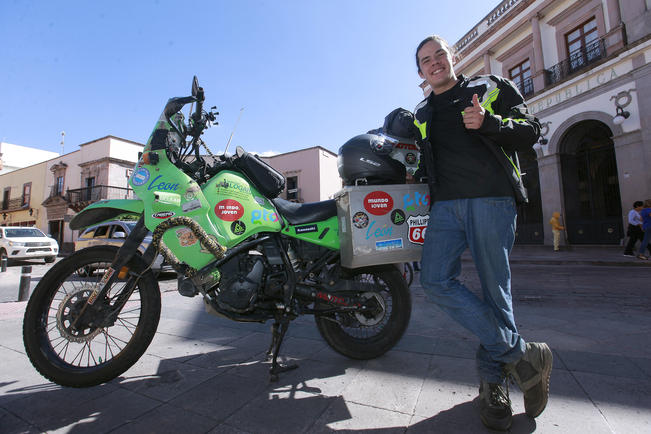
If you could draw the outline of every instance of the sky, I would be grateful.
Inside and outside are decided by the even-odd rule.
[[[283,153],[319,145],[336,153],[339,147],[352,137],[381,126],[386,115],[398,106],[412,110],[423,98],[414,57],[416,45],[428,35],[439,34],[453,45],[496,6],[499,1],[405,0],[239,0],[185,1],[149,0],[78,1],[70,0],[1,0],[0,11],[0,141],[62,153],[61,132],[65,131],[64,154],[78,150],[79,145],[110,135],[145,144],[169,97],[189,95],[194,74],[206,93],[205,107],[217,106],[219,124],[204,133],[204,140],[214,153],[222,152],[242,112],[228,152],[238,145],[257,153]]]

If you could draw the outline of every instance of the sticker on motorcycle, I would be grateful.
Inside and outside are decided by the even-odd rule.
[[[317,232],[318,229],[316,224],[312,224],[312,225],[301,226],[299,227],[295,227],[295,230],[296,234],[301,234],[306,233]]]
[[[416,207],[428,206],[430,202],[430,194],[422,194],[416,191],[412,197],[411,193],[405,194],[403,198],[404,209],[408,211],[416,211]]]
[[[225,221],[234,221],[238,220],[242,217],[244,213],[244,209],[242,205],[238,202],[234,200],[230,199],[224,199],[218,203],[215,207],[215,213],[218,218]]]
[[[188,212],[201,208],[201,204],[199,200],[195,199],[190,201],[183,204],[182,206],[183,212]]]
[[[176,191],[179,187],[179,183],[171,183],[164,180],[160,180],[162,177],[162,175],[159,175],[151,181],[147,188],[148,191],[154,190],[157,191]]]
[[[369,213],[377,216],[384,215],[390,212],[393,208],[393,199],[388,193],[381,191],[373,191],[365,196],[363,201],[364,207]]]
[[[362,229],[366,227],[368,225],[369,221],[369,216],[365,213],[360,211],[354,214],[352,219],[353,221],[353,225],[357,228]]]
[[[141,186],[145,184],[149,179],[150,177],[150,173],[146,168],[142,167],[141,167],[134,171],[132,176],[131,179],[133,185],[136,186]]]
[[[417,215],[415,216],[411,216],[407,219],[407,223],[409,228],[408,237],[409,241],[414,244],[423,245],[425,239],[426,231],[429,219],[429,215]]]
[[[159,212],[152,214],[153,219],[154,218],[161,219],[166,219],[171,217],[175,215],[175,213],[171,211],[162,211],[164,212]]]
[[[403,249],[403,242],[401,237],[397,239],[383,240],[375,242],[376,250],[382,251],[398,249]]]
[[[198,240],[192,231],[188,228],[182,228],[175,231],[176,236],[179,242],[182,247],[188,247],[194,245]]]
[[[243,199],[248,199],[251,195],[251,189],[247,186],[236,183],[231,181],[224,180],[221,182],[216,184],[217,188],[217,194],[226,195]]]
[[[278,222],[278,217],[275,212],[262,209],[262,210],[257,209],[252,211],[251,218],[251,223],[256,224],[261,224],[264,222]]]
[[[196,195],[200,190],[199,186],[195,185],[193,185],[186,189],[186,191],[184,195],[184,198],[189,201],[195,199]]]
[[[236,235],[241,235],[246,231],[246,227],[244,223],[244,222],[237,220],[239,221],[234,221],[231,225],[231,232]]]
[[[384,237],[391,236],[393,227],[389,227],[386,223],[382,226],[375,226],[376,222],[374,219],[370,224],[366,232],[366,241],[373,237],[374,238],[379,238]]]
[[[405,221],[405,215],[403,211],[399,209],[395,209],[391,214],[391,219],[392,223],[399,226],[403,224]]]

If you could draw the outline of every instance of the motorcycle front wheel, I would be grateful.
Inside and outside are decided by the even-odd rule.
[[[88,297],[100,283],[105,271],[116,256],[117,248],[109,246],[98,246],[80,250],[53,266],[37,285],[27,304],[23,326],[23,339],[28,358],[40,374],[59,385],[73,387],[89,387],[109,381],[129,369],[142,355],[149,345],[157,329],[161,307],[160,292],[156,279],[137,254],[129,263],[128,267],[132,273],[142,274],[131,294],[122,294],[127,279],[116,279],[104,300],[97,299],[92,306],[87,306]],[[115,303],[120,295],[128,298],[117,315],[104,326],[93,326]],[[86,273],[90,268],[96,273]]]
[[[393,266],[367,267],[354,270],[354,281],[363,282],[366,289],[357,295],[366,298],[374,308],[368,312],[342,312],[318,315],[315,316],[316,325],[322,337],[337,352],[351,358],[364,360],[375,358],[385,353],[395,346],[402,336],[408,325],[411,313],[411,298],[408,288],[399,268]],[[373,290],[368,290],[369,282]]]

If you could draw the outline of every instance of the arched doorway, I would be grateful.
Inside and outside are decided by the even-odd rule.
[[[525,152],[518,152],[518,156],[524,185],[527,190],[529,202],[518,206],[516,232],[516,238],[515,242],[519,244],[541,244],[544,242],[543,221],[541,194],[540,183],[537,158],[535,150],[532,148]]]
[[[616,161],[611,129],[600,121],[586,120],[573,125],[565,134],[560,144],[561,164],[563,182],[565,217],[569,244],[618,244],[623,235],[621,217],[622,213]]]

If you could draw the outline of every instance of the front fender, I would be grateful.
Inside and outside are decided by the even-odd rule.
[[[104,221],[118,219],[125,216],[140,216],[143,212],[144,208],[143,201],[136,199],[115,199],[113,200],[104,200],[96,202],[88,206],[74,216],[71,220],[69,224],[70,229],[75,230],[82,229],[87,227]]]

